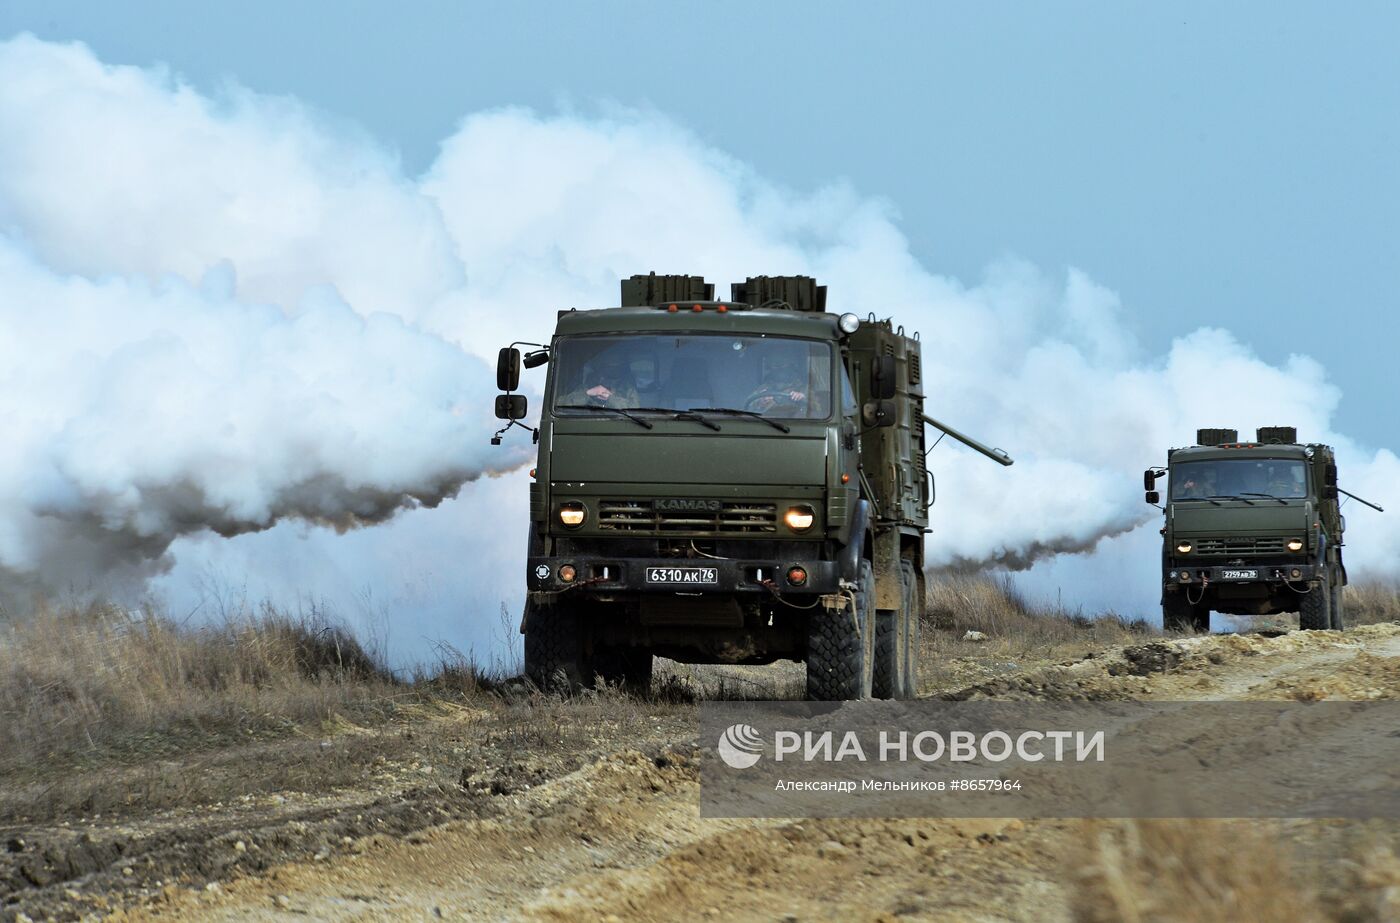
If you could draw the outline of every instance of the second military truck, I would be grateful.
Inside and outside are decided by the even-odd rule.
[[[918,617],[924,595],[924,543],[934,485],[925,464],[926,422],[1006,465],[1011,459],[925,416],[920,341],[889,321],[826,312],[826,288],[803,276],[750,277],[721,301],[702,277],[651,274],[622,281],[620,307],[561,311],[548,344],[513,344],[500,352],[497,416],[508,421],[497,442],[526,415],[526,397],[517,393],[521,369],[547,365],[531,492],[526,605],[523,621],[526,675],[543,688],[572,688],[601,679],[638,688],[650,683],[653,654],[698,663],[762,664],[781,659],[805,661],[807,695],[821,700],[913,696],[917,691]]]
[[[1211,611],[1239,616],[1298,612],[1301,629],[1340,630],[1344,627],[1342,587],[1348,582],[1343,557],[1345,518],[1339,509],[1339,494],[1380,509],[1340,489],[1334,452],[1327,444],[1299,444],[1294,426],[1259,427],[1253,442],[1241,442],[1235,429],[1202,429],[1197,431],[1197,445],[1170,450],[1166,468],[1149,468],[1143,476],[1147,502],[1157,504],[1161,499],[1155,480],[1168,476],[1162,556],[1162,607],[1164,628],[1208,631]]]

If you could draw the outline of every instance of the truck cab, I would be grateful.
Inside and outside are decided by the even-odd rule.
[[[531,493],[524,632],[527,675],[542,688],[573,688],[600,679],[637,688],[649,684],[653,654],[696,663],[765,664],[784,658],[806,662],[809,698],[911,697],[917,690],[918,603],[923,597],[923,540],[934,490],[926,468],[919,342],[888,322],[825,311],[826,289],[807,277],[750,277],[721,301],[702,277],[650,275],[623,280],[621,307],[560,311],[552,338],[523,357],[514,345],[501,352],[497,414],[518,427],[526,399],[516,393],[520,366],[547,365]]]
[[[1235,429],[1202,429],[1197,432],[1197,445],[1170,450],[1166,468],[1148,469],[1143,478],[1149,503],[1160,500],[1154,481],[1166,476],[1162,561],[1162,601],[1164,628],[1208,631],[1211,611],[1241,616],[1298,612],[1302,629],[1343,629],[1342,588],[1348,580],[1343,558],[1345,520],[1339,510],[1336,461],[1330,446],[1298,443],[1294,427],[1261,427],[1252,442],[1241,442]]]

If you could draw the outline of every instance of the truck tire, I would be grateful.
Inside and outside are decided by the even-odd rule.
[[[836,701],[870,698],[872,689],[874,642],[874,612],[871,604],[874,597],[873,570],[869,561],[862,560],[857,588],[854,593],[855,601],[854,620],[849,606],[837,612],[821,608],[813,610],[808,619],[807,670],[807,696],[809,700]]]
[[[895,573],[900,582],[900,607],[896,609],[876,609],[875,646],[872,675],[872,697],[879,699],[898,699],[904,696],[908,648],[906,612],[909,600],[906,584],[908,577],[902,566]]]
[[[876,610],[876,637],[872,681],[872,696],[877,699],[892,699],[898,697],[897,691],[903,688],[903,662],[899,655],[900,610]]]
[[[1332,630],[1341,631],[1345,630],[1344,613],[1344,588],[1341,581],[1334,575],[1332,583],[1330,605],[1331,605],[1330,624]]]
[[[1332,627],[1331,616],[1331,607],[1332,587],[1328,576],[1325,572],[1314,587],[1300,598],[1299,625],[1302,630],[1328,630]]]
[[[592,682],[592,671],[584,656],[581,625],[575,607],[562,602],[549,606],[543,606],[527,603],[524,645],[525,676],[544,692],[570,694]]]
[[[919,691],[920,637],[920,626],[924,601],[920,589],[922,584],[918,577],[915,565],[910,560],[902,563],[905,574],[904,588],[906,596],[904,611],[907,620],[906,665],[904,673],[904,689],[901,697],[907,699],[917,699]]]
[[[593,671],[597,678],[610,685],[619,685],[627,691],[636,694],[644,694],[650,690],[654,662],[651,652],[645,648],[608,646],[595,649],[592,659]]]
[[[1183,594],[1165,594],[1162,601],[1163,627],[1164,631],[1184,631],[1189,630],[1208,634],[1210,611],[1204,603],[1191,604]]]
[[[902,560],[899,571],[901,604],[899,610],[877,610],[876,641],[872,687],[873,697],[883,699],[909,699],[917,697],[918,679],[918,628],[919,614],[916,604],[918,582],[913,563]]]

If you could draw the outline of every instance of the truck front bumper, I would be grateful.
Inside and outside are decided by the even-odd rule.
[[[784,560],[677,558],[638,559],[588,555],[532,557],[527,558],[527,587],[532,592],[555,592],[567,589],[600,594],[628,592],[647,593],[732,594],[736,593],[831,594],[840,591],[839,567],[836,561],[814,560]],[[799,567],[807,577],[800,583],[792,583],[788,574]],[[573,580],[563,580],[566,568],[572,568]]]
[[[1168,568],[1164,574],[1164,585],[1169,586],[1199,586],[1203,584],[1309,583],[1321,576],[1321,568],[1314,564],[1292,563],[1288,564],[1265,564],[1208,566],[1190,565]]]

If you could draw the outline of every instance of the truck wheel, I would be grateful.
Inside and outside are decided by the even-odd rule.
[[[904,588],[905,594],[904,617],[907,623],[906,638],[906,664],[904,672],[904,687],[902,698],[917,699],[919,690],[920,627],[924,599],[919,591],[922,582],[918,579],[914,562],[904,561],[902,565],[904,572]]]
[[[575,607],[559,601],[550,607],[528,603],[524,644],[525,676],[543,691],[565,693],[576,691],[592,681],[592,672],[584,656],[580,623]]]
[[[874,645],[874,612],[871,604],[874,594],[873,569],[868,561],[862,561],[855,597],[854,618],[849,604],[841,610],[814,609],[808,619],[807,672],[807,696],[809,700],[836,701],[869,698],[872,690]]]
[[[609,646],[595,649],[592,660],[593,671],[598,678],[610,685],[619,685],[629,692],[643,695],[650,690],[653,667],[653,658],[650,651],[644,648]]]
[[[1341,631],[1345,629],[1344,616],[1344,589],[1340,580],[1334,577],[1332,583],[1330,605],[1331,605],[1330,624],[1332,630]]]
[[[1304,630],[1328,630],[1332,627],[1331,618],[1331,598],[1332,594],[1331,583],[1325,572],[1314,587],[1301,597],[1299,613],[1300,628]]]
[[[900,594],[901,604],[899,610],[877,610],[876,642],[872,688],[874,698],[891,699],[909,699],[917,697],[918,681],[918,628],[919,614],[916,604],[918,582],[913,563],[902,560],[899,572],[901,581]]]
[[[879,699],[894,699],[903,698],[908,651],[906,614],[908,601],[908,595],[905,584],[907,577],[902,566],[896,573],[900,581],[900,609],[876,609],[876,626],[872,678],[872,697]]]
[[[1164,595],[1162,606],[1164,631],[1182,631],[1191,630],[1202,633],[1209,633],[1209,624],[1210,611],[1204,603],[1192,604],[1181,594]]]

